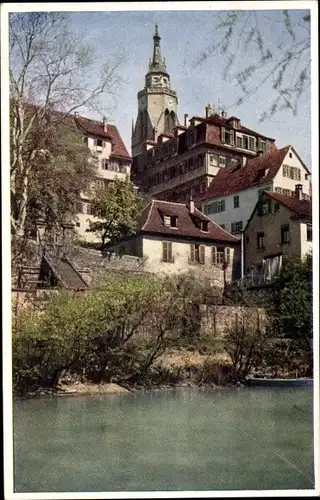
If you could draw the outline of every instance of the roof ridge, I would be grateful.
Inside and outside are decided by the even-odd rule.
[[[151,200],[153,201],[163,203],[177,205],[187,206],[185,205],[187,204],[175,202],[171,202],[163,200],[159,200],[155,199],[156,200]]]

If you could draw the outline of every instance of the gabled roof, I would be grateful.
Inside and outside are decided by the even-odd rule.
[[[76,128],[85,134],[96,136],[100,138],[104,138],[112,142],[113,148],[111,156],[118,156],[130,160],[131,158],[124,144],[116,126],[107,123],[107,133],[104,129],[103,123],[83,117],[77,114],[73,115],[69,113],[66,113],[49,106],[46,112],[47,116],[51,115],[58,122],[60,121],[66,124],[71,128],[76,126]],[[42,107],[29,103],[25,103],[25,110],[32,110],[33,114],[38,109]],[[14,100],[10,101],[14,103]]]
[[[275,177],[279,170],[285,157],[291,146],[288,146],[281,149],[247,160],[246,166],[235,165],[231,165],[220,169],[204,195],[201,199],[201,201],[228,195],[256,186],[263,185],[270,181]]]
[[[312,200],[303,200],[305,199],[299,200],[298,198],[285,196],[274,192],[265,192],[264,194],[278,202],[293,212],[294,215],[299,218],[304,218],[311,219],[312,215]]]
[[[112,151],[112,155],[117,156],[128,159],[132,159],[131,158],[123,142],[118,130],[116,126],[108,123],[106,132],[104,129],[103,123],[77,115],[74,118],[79,129],[85,134],[95,136],[106,139],[112,142],[113,146]]]
[[[194,238],[226,242],[237,244],[241,239],[230,234],[212,221],[196,208],[194,208],[194,212],[190,213],[188,206],[184,204],[157,200],[152,200],[142,212],[138,219],[138,227],[137,232],[142,233],[156,233],[160,235],[174,236],[184,238]],[[163,218],[164,215],[173,217],[177,217],[177,228],[172,228],[164,225]],[[195,223],[197,219],[208,223],[208,231],[203,231],[197,227]]]

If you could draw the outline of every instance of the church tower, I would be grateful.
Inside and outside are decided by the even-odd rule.
[[[153,55],[149,62],[149,69],[145,77],[145,85],[144,89],[138,92],[138,113],[136,121],[132,131],[132,157],[136,157],[141,153],[146,150],[146,141],[151,140],[156,140],[159,135],[163,133],[169,133],[178,124],[177,111],[177,107],[178,101],[176,92],[171,89],[170,77],[167,71],[165,60],[161,55],[160,41],[161,39],[158,32],[158,26],[156,23],[153,39]]]

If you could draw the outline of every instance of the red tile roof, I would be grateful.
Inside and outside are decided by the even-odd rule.
[[[301,218],[311,218],[312,214],[312,200],[299,200],[298,198],[285,196],[274,192],[265,192],[264,194],[271,198],[280,203],[293,212],[296,217]]]
[[[95,136],[109,140],[111,140],[112,144],[112,156],[117,156],[128,159],[132,159],[131,158],[124,144],[116,126],[108,123],[106,132],[104,129],[103,123],[80,116],[76,115],[74,118],[79,128],[84,134]]]
[[[236,244],[240,242],[239,238],[232,235],[216,224],[202,213],[198,209],[194,208],[194,213],[190,214],[188,206],[180,203],[175,203],[157,200],[152,200],[139,216],[138,223],[138,228],[137,232],[146,233],[156,233],[160,235],[175,236],[183,238],[194,238],[219,241],[227,242]],[[164,215],[177,217],[177,228],[172,228],[164,225],[163,218]],[[204,232],[197,227],[195,223],[196,219],[208,222],[208,232]]]
[[[277,173],[287,153],[291,146],[286,147],[248,160],[244,167],[231,165],[220,169],[201,200],[202,201],[227,195],[241,191],[261,184],[265,184],[273,179]],[[262,175],[265,171],[265,175],[261,178],[258,177]]]

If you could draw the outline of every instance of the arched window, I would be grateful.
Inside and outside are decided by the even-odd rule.
[[[174,112],[174,111],[169,112],[169,111],[167,108],[165,111],[165,128],[164,132],[167,133],[171,132],[173,129],[175,125],[176,120],[176,116]]]

